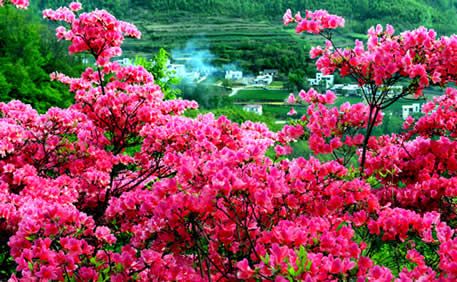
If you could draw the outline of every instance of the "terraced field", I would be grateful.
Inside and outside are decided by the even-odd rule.
[[[199,15],[194,15],[187,13],[185,17],[178,15],[169,15],[176,20],[170,22],[169,18],[162,17],[158,18],[151,18],[146,14],[139,13],[138,17],[129,20],[139,27],[143,35],[142,40],[127,40],[124,46],[124,55],[131,56],[138,54],[147,57],[152,57],[161,47],[170,52],[175,49],[183,49],[190,40],[199,42],[201,46],[194,46],[198,49],[208,49],[214,56],[210,62],[218,66],[230,63],[236,63],[241,69],[254,74],[265,68],[279,68],[282,74],[287,74],[290,69],[300,69],[312,64],[308,57],[309,43],[306,37],[296,34],[289,28],[284,28],[281,22],[256,22],[238,18],[224,17],[209,17],[203,18]]]
[[[300,37],[293,34],[283,29],[280,23],[276,25],[265,23],[250,23],[238,18],[239,22],[233,22],[234,18],[209,18],[205,20],[206,24],[194,22],[167,24],[156,23],[150,22],[146,25],[142,20],[137,23],[143,33],[143,41],[146,41],[151,49],[156,49],[161,47],[166,48],[170,48],[178,47],[181,40],[186,41],[197,36],[203,36],[213,42],[223,42],[228,45],[235,46],[239,45],[243,39],[248,39],[254,41],[258,40],[262,41],[267,40],[269,41],[279,39],[287,41],[289,43],[296,43]],[[137,43],[132,45],[139,45]]]

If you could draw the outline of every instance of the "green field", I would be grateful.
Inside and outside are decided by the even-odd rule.
[[[262,103],[278,103],[283,102],[287,98],[289,94],[287,91],[279,90],[262,90],[242,90],[238,92],[239,93],[231,98],[236,102],[240,102],[253,103],[257,102]],[[286,119],[297,118],[306,113],[307,105],[299,105],[301,104],[291,105],[286,104],[282,105],[263,104],[263,114],[270,115],[277,119]],[[401,117],[403,105],[410,105],[418,102],[421,106],[426,102],[423,100],[399,100],[382,112],[391,113],[395,116]],[[353,104],[360,103],[364,103],[364,99],[359,97],[338,97],[334,106],[339,106],[346,102]],[[293,108],[297,111],[298,115],[291,117],[286,114]]]
[[[359,103],[364,102],[364,99],[359,97],[338,97],[335,103],[336,106],[340,106],[342,104],[346,102],[349,102],[351,104],[355,104]]]
[[[275,88],[279,89],[283,88],[284,84],[284,82],[280,81],[274,81],[267,87],[271,88]]]
[[[280,102],[284,102],[285,99],[289,96],[289,92],[282,90],[266,90],[262,89],[256,90],[258,89],[254,90],[241,90],[234,96],[231,98],[235,101],[257,101]]]

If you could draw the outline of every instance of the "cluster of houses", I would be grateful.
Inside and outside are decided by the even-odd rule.
[[[363,87],[356,84],[334,84],[334,75],[325,75],[321,73],[317,73],[315,78],[309,78],[308,81],[311,86],[318,86],[320,85],[325,86],[326,89],[330,89],[338,95],[349,97],[348,96],[362,97],[363,93]],[[402,105],[402,118],[405,119],[412,114],[420,112],[420,103],[415,103],[410,105]],[[251,84],[262,83],[262,79],[268,78],[265,85],[271,84],[270,78],[274,77],[278,73],[270,73],[266,70],[255,78]],[[242,108],[248,112],[253,112],[262,115],[262,105],[246,105]],[[389,91],[388,95],[393,95],[402,91],[404,87],[400,86],[393,86]],[[226,78],[230,78],[232,74],[227,72]]]
[[[361,97],[363,91],[362,87],[356,84],[334,84],[334,75],[325,75],[317,72],[315,78],[308,78],[307,80],[311,86],[325,85],[325,89],[330,89],[338,95]],[[272,83],[273,80],[278,77],[279,73],[277,69],[266,69],[260,72],[256,77],[243,77],[243,72],[230,70],[225,72],[225,79],[239,82],[246,85],[265,87]],[[212,73],[217,71],[216,68],[209,66],[208,67],[188,72],[184,64],[171,64],[168,60],[167,65],[168,71],[174,71],[176,76],[186,79],[194,80],[198,80],[207,76]],[[405,119],[412,114],[420,112],[420,103],[414,103],[410,105],[402,105],[402,118]],[[250,104],[243,107],[245,111],[262,115],[262,105],[256,104]],[[120,65],[127,66],[132,65],[131,59],[124,58],[117,61]],[[392,94],[402,91],[402,86],[397,86],[391,88]]]
[[[321,73],[316,73],[316,77],[314,78],[308,78],[307,80],[311,87],[312,86],[317,86],[324,82],[326,89],[330,89],[334,84],[334,75],[325,75]]]
[[[243,72],[241,71],[236,71],[228,70],[230,71],[226,71],[225,75],[225,79],[236,81],[244,79],[243,78]]]
[[[243,106],[243,110],[247,112],[251,112],[255,113],[259,115],[262,115],[262,105],[258,104],[250,104]]]
[[[231,71],[233,70],[226,71],[225,75],[225,79],[236,81],[242,84],[247,85],[257,86],[261,87],[265,87],[271,84],[275,78],[277,78],[280,72],[276,69],[264,69],[266,70],[260,72],[256,77],[251,76],[243,77],[243,72],[239,71]]]
[[[339,95],[350,96],[362,96],[362,89],[359,85],[355,84],[334,84],[335,78],[334,80],[334,75],[325,75],[320,72],[316,74],[315,78],[308,78],[307,81],[311,87],[316,86],[321,86],[319,85],[325,86],[326,89],[329,89]]]
[[[311,87],[316,86],[321,86],[319,85],[325,86],[325,89],[329,89],[339,95],[346,96],[362,96],[362,89],[359,85],[355,84],[334,84],[335,78],[334,80],[334,75],[325,75],[319,72],[317,72],[315,78],[308,78],[307,81]]]
[[[403,105],[402,108],[402,117],[405,121],[407,117],[415,113],[419,113],[420,111],[420,104],[418,103],[413,103],[415,104],[407,105]],[[247,112],[251,112],[255,113],[259,115],[262,115],[262,105],[258,104],[250,104],[243,106],[243,110]]]

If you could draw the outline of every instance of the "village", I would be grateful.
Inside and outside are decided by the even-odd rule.
[[[235,96],[241,90],[247,91],[260,89],[267,93],[280,90],[283,82],[279,80],[280,74],[277,69],[265,69],[259,72],[256,76],[244,74],[241,70],[229,70],[221,71],[221,69],[210,65],[202,65],[198,68],[189,69],[185,63],[179,64],[172,63],[168,59],[166,66],[169,72],[173,73],[175,77],[194,83],[200,83],[216,75],[221,76],[232,84],[230,96]],[[319,72],[313,77],[305,78],[309,86],[323,90],[332,90],[339,98],[363,98],[363,89],[357,84],[335,84],[335,75],[325,75]],[[244,103],[243,110],[261,115],[265,113],[264,107],[265,103],[256,103],[256,98],[254,93],[251,101]],[[421,103],[409,103],[401,105],[401,117],[404,121],[409,116],[420,112],[421,108]],[[126,58],[118,61],[121,65],[132,65],[132,62]],[[390,91],[394,94],[403,90],[402,86],[395,86]],[[222,81],[220,80],[213,83],[216,85],[222,87]],[[284,100],[279,104],[287,105]],[[282,82],[277,84],[273,87],[274,82]],[[273,103],[278,106],[278,101]]]
[[[319,72],[317,72],[315,78],[306,78],[311,87],[322,86],[327,90],[331,90],[337,95],[341,97],[354,97],[363,98],[363,88],[356,84],[334,84],[335,79],[333,75],[325,75]],[[227,71],[225,75],[225,79],[229,79],[247,85],[262,87],[268,91],[268,87],[279,74],[278,70],[271,69],[267,69],[261,72],[260,72],[258,76],[254,78],[243,78],[243,73],[240,71]],[[401,117],[405,120],[409,116],[415,113],[420,113],[421,103],[413,103],[408,105],[402,105]],[[243,107],[244,111],[253,112],[262,115],[263,111],[261,104],[248,104]],[[402,86],[395,86],[390,89],[391,95],[402,91],[403,90]]]

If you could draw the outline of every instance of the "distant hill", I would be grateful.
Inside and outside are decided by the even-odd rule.
[[[283,74],[290,70],[312,72],[307,54],[311,44],[315,44],[318,37],[298,35],[294,34],[293,29],[282,27],[282,16],[287,8],[297,11],[325,9],[346,19],[346,27],[341,32],[340,41],[349,42],[356,38],[363,38],[368,28],[378,23],[391,24],[399,31],[424,25],[429,28],[433,28],[440,34],[451,34],[457,31],[457,0],[389,0],[385,1],[367,0],[247,0],[149,0],[145,1],[135,0],[119,0],[97,1],[81,0],[88,11],[96,7],[106,9],[122,19],[136,24],[143,33],[143,40],[128,40],[124,48],[126,55],[133,56],[139,53],[150,58],[161,46],[168,51],[184,48],[189,41],[196,38],[202,39],[201,45],[195,48],[207,48],[214,55],[212,64],[219,65],[234,63],[240,68],[254,73],[265,68],[279,69]],[[58,7],[71,1],[41,0],[34,4],[40,9],[47,7]]]
[[[131,0],[129,6],[146,8],[150,19],[165,22],[176,22],[175,14],[185,16],[189,12],[202,15],[237,17],[256,21],[261,20],[267,20],[276,22],[280,21],[282,16],[286,9],[290,8],[294,11],[325,9],[332,13],[342,16],[347,20],[347,27],[354,32],[363,33],[371,26],[378,23],[388,23],[403,29],[407,29],[422,25],[435,29],[441,33],[452,33],[456,31],[457,13],[456,15],[457,0],[451,0],[336,0],[235,0],[231,1],[221,0],[151,0],[147,1]]]

